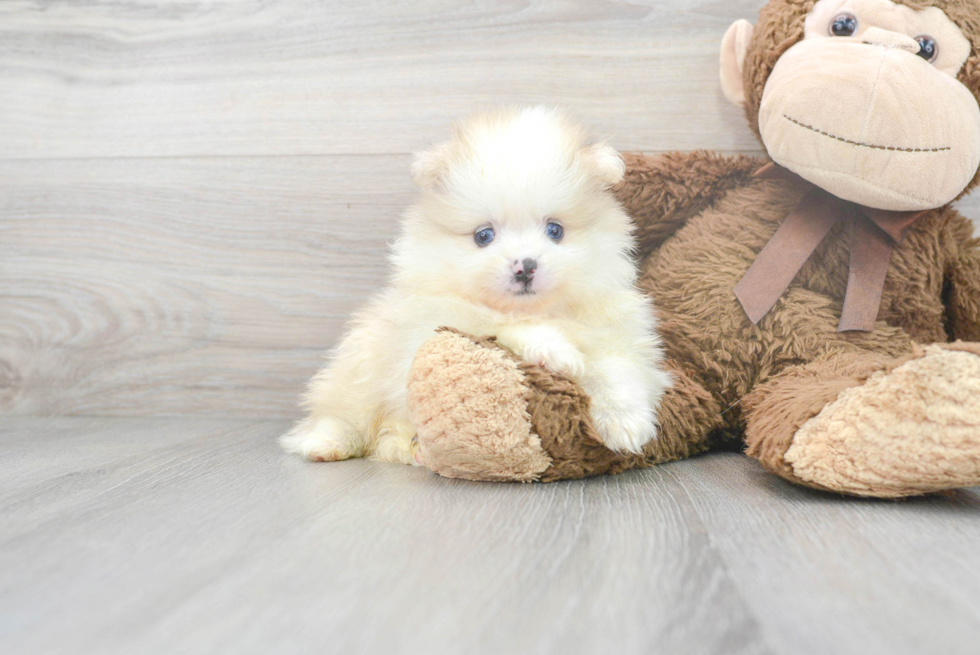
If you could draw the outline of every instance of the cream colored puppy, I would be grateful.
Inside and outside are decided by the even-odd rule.
[[[392,258],[394,272],[390,285],[353,318],[329,365],[313,378],[305,400],[309,415],[280,440],[285,449],[313,460],[332,461],[368,455],[384,461],[415,463],[411,444],[415,431],[409,419],[406,377],[417,348],[443,325],[477,336],[495,335],[501,343],[525,359],[572,377],[590,394],[595,426],[609,449],[637,452],[656,435],[656,408],[671,379],[660,367],[662,355],[650,301],[637,290],[630,221],[608,189],[624,177],[624,163],[616,151],[596,141],[560,111],[532,106],[479,113],[456,126],[452,140],[417,156],[411,171],[422,192],[419,202],[406,212]]]

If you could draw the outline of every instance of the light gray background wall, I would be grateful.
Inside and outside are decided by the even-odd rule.
[[[8,0],[0,4],[0,412],[6,414],[295,416],[297,396],[353,309],[384,282],[386,244],[394,237],[398,213],[414,197],[407,171],[412,151],[445,137],[449,121],[479,106],[504,102],[542,102],[568,106],[620,149],[653,152],[707,148],[728,152],[760,152],[739,110],[726,104],[717,81],[717,50],[724,31],[738,17],[754,18],[762,0],[727,0],[476,2],[457,0],[265,3],[251,0],[55,3]],[[980,197],[963,208],[980,217]]]

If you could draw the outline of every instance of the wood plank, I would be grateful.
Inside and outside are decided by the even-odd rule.
[[[650,151],[703,149],[744,150],[758,147],[741,114],[722,97],[718,81],[718,49],[725,30],[735,18],[754,19],[765,0],[644,0],[632,3],[547,1],[481,3],[457,0],[364,3],[303,0],[271,4],[250,0],[227,2],[187,0],[176,5],[151,2],[38,3],[27,0],[0,2],[0,87],[9,101],[0,103],[0,157],[11,158],[407,153],[443,136],[447,122],[480,106],[517,102],[567,105],[618,147]]]
[[[126,415],[201,413],[232,416],[295,417],[299,394],[354,309],[385,282],[387,245],[396,235],[397,217],[413,197],[406,156],[386,157],[151,160],[37,161],[0,163],[0,413]]]
[[[684,480],[691,499],[755,615],[765,625],[776,651],[797,654],[934,653],[973,655],[980,637],[980,608],[975,591],[980,588],[980,488],[900,502],[849,499],[811,491],[785,483],[746,459],[738,463],[726,458],[708,457],[694,460]]]
[[[556,485],[493,485],[444,480],[421,469],[362,461],[317,466],[280,453],[272,439],[286,424],[233,421],[204,425],[195,420],[15,419],[0,435],[0,448],[15,439],[22,464],[33,460],[37,481],[0,482],[0,639],[12,653],[180,653],[463,652],[770,653],[763,630],[731,583],[685,488],[684,473],[663,469]],[[23,436],[70,433],[95,454],[53,477],[46,471],[50,442]],[[32,498],[42,498],[46,514],[39,520]],[[146,458],[137,457],[136,444],[147,444]]]
[[[43,485],[67,477],[95,473],[97,477],[106,474],[105,464],[128,458],[138,462],[147,460],[152,454],[181,445],[185,441],[195,441],[215,430],[216,426],[226,426],[229,421],[197,418],[179,423],[154,418],[130,419],[124,424],[113,418],[56,417],[40,420],[29,417],[4,416],[0,422],[0,442],[3,452],[3,464],[0,479],[0,503],[5,521],[5,534],[10,535],[15,526],[9,522],[13,517],[11,504],[15,495],[20,494],[20,498],[40,505],[37,490]],[[88,436],[104,432],[115,434],[115,439],[91,440]],[[131,435],[140,434],[140,439],[127,438],[122,426]]]
[[[620,476],[548,485],[479,484],[441,479],[421,469],[363,461],[315,465],[279,453],[273,441],[286,422],[7,417],[0,426],[0,447],[18,475],[0,475],[0,637],[8,651],[21,653],[390,652],[853,653],[973,653],[980,630],[980,553],[980,488],[900,503],[846,499],[787,485],[737,453],[719,453]]]
[[[414,198],[406,156],[368,156],[0,162],[0,413],[127,416],[184,414],[296,418],[299,393],[342,331],[346,317],[385,281],[387,244],[396,236],[398,215]],[[980,218],[980,195],[962,204],[967,214]]]
[[[0,425],[0,446],[3,452],[3,466],[0,478],[0,514],[3,525],[0,529],[0,545],[47,526],[56,526],[67,516],[92,503],[101,503],[105,495],[118,488],[141,484],[159,471],[170,471],[205,448],[213,449],[235,439],[239,429],[252,436],[259,429],[264,435],[281,433],[283,422],[261,423],[196,418],[191,420],[148,418],[129,419],[58,417],[43,420],[21,417],[4,417]],[[72,490],[65,494],[66,486]]]

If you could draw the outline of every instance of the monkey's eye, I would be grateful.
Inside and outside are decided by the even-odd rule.
[[[483,228],[475,233],[474,238],[475,243],[481,248],[489,245],[495,238],[495,232],[493,228]]]
[[[831,35],[839,37],[851,37],[857,32],[858,26],[858,22],[857,18],[850,14],[842,14],[836,17],[830,28]]]
[[[563,228],[560,224],[553,222],[549,222],[546,227],[546,235],[555,242],[560,242],[564,234]]]
[[[933,61],[938,55],[938,45],[932,37],[926,36],[920,36],[916,38],[920,48],[918,55],[927,61]]]

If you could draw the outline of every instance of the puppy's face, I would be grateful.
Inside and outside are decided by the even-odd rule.
[[[632,277],[630,225],[628,219],[606,189],[623,178],[624,167],[618,153],[602,145],[591,143],[583,130],[555,111],[536,108],[479,114],[457,128],[456,139],[419,156],[413,170],[416,181],[426,192],[421,203],[408,213],[404,236],[396,249],[396,266],[408,283],[434,293],[455,293],[501,311],[531,311],[559,302],[574,302]]]

